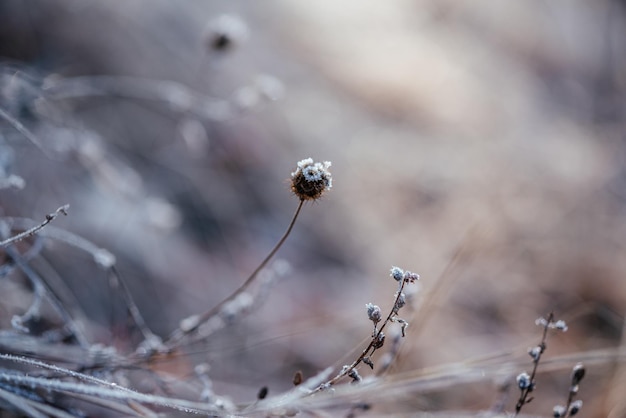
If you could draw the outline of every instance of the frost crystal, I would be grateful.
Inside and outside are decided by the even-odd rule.
[[[290,174],[292,178],[291,183],[292,191],[302,200],[317,200],[327,190],[332,189],[332,178],[331,174],[328,170],[332,162],[326,161],[322,163],[319,162],[315,163],[311,158],[307,158],[298,162],[296,171]]]

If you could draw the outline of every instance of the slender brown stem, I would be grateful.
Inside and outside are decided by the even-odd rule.
[[[172,348],[186,336],[196,331],[204,323],[218,313],[225,305],[233,300],[247,289],[252,284],[259,273],[265,268],[268,263],[282,246],[291,232],[305,201],[301,199],[286,231],[274,247],[266,257],[248,277],[242,285],[234,291],[231,295],[224,299],[217,305],[197,318],[195,325],[184,330],[179,328],[171,335],[165,343],[166,346]]]
[[[313,393],[317,392],[323,388],[331,386],[338,382],[342,378],[346,376],[362,362],[368,354],[371,355],[378,349],[377,344],[380,336],[384,328],[391,320],[393,316],[397,314],[396,307],[401,296],[407,280],[403,278],[398,291],[392,308],[387,317],[377,332],[375,332],[368,346],[364,349],[360,355],[352,364],[345,368],[336,376],[324,384],[319,386]]]
[[[537,372],[538,366],[541,356],[544,352],[547,346],[546,344],[548,329],[553,322],[554,318],[554,312],[550,312],[544,326],[542,337],[541,341],[539,345],[540,349],[539,357],[534,361],[534,365],[530,377],[530,383],[529,387],[522,390],[518,401],[516,405],[516,411],[515,416],[519,415],[522,408],[525,404],[529,403],[528,397],[534,389],[535,381],[535,377]]]

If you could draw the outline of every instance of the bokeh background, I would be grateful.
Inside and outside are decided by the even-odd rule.
[[[166,368],[184,380],[196,362],[209,362],[216,391],[239,401],[252,400],[263,385],[275,393],[288,389],[296,369],[309,376],[328,366],[345,364],[371,331],[363,308],[369,301],[389,310],[396,286],[387,274],[393,264],[419,273],[423,280],[414,305],[424,307],[405,314],[412,324],[392,374],[507,352],[520,360],[541,335],[534,319],[551,311],[569,323],[569,332],[549,339],[547,356],[621,346],[626,302],[626,125],[626,3],[617,0],[500,2],[496,1],[281,1],[30,1],[0,1],[0,108],[32,133],[30,140],[5,118],[0,119],[0,173],[14,184],[0,191],[2,214],[37,219],[69,202],[70,214],[54,223],[111,251],[151,329],[166,337],[183,317],[209,309],[237,287],[279,239],[298,203],[287,183],[297,161],[309,157],[332,161],[333,190],[320,201],[307,205],[279,257],[292,266],[259,310],[186,353]],[[131,352],[141,339],[129,327],[121,299],[88,255],[51,241],[43,254],[74,294],[92,340]],[[498,397],[499,382],[487,379],[484,384],[455,387],[381,407],[380,411],[487,409]],[[587,416],[623,416],[623,365],[608,362],[590,369],[580,392]],[[548,374],[528,412],[546,415],[567,395],[568,369]],[[11,316],[25,307],[7,300],[27,300],[28,285],[15,278],[3,281],[2,327],[9,328]],[[512,390],[507,409],[512,411],[516,394]]]

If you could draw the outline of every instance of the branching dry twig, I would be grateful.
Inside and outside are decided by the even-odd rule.
[[[519,388],[521,392],[515,408],[515,416],[519,414],[523,406],[531,402],[533,398],[528,396],[534,391],[536,384],[535,378],[540,360],[547,347],[546,341],[549,329],[557,329],[563,331],[567,331],[567,326],[563,320],[554,321],[554,313],[550,312],[547,319],[543,318],[537,319],[536,324],[543,327],[542,337],[540,343],[527,351],[533,360],[533,368],[531,374],[524,372],[519,374],[516,379]]]
[[[405,304],[404,300],[405,296],[403,292],[406,284],[413,283],[419,279],[419,275],[408,271],[404,272],[396,266],[391,269],[392,275],[399,283],[393,306],[380,328],[377,328],[377,324],[380,320],[380,310],[376,305],[367,304],[368,315],[374,323],[374,330],[369,344],[361,353],[352,364],[344,366],[340,372],[335,377],[318,387],[315,392],[329,388],[334,385],[341,379],[346,376],[352,377],[354,381],[360,380],[356,367],[361,363],[365,363],[372,368],[375,366],[370,358],[378,349],[382,348],[385,341],[384,329],[389,322],[399,322],[402,326],[402,334],[404,337],[405,328],[409,325],[406,321],[397,317],[399,309]]]

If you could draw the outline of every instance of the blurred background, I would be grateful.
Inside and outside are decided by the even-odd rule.
[[[552,312],[569,323],[569,332],[549,339],[547,356],[621,346],[626,302],[626,95],[626,3],[617,0],[581,1],[355,1],[334,2],[156,1],[108,2],[3,0],[0,4],[0,210],[4,216],[40,219],[68,202],[70,215],[53,221],[55,226],[75,233],[110,251],[151,329],[164,338],[188,315],[208,310],[238,287],[281,237],[298,202],[289,190],[288,177],[302,158],[332,161],[333,189],[319,201],[306,205],[279,258],[289,262],[291,271],[276,284],[263,307],[163,367],[185,380],[195,363],[208,362],[216,392],[240,401],[253,400],[262,385],[275,394],[288,389],[297,369],[309,377],[327,366],[348,363],[371,332],[364,308],[368,301],[390,310],[395,286],[388,269],[394,264],[422,275],[414,311],[404,312],[411,325],[392,374],[503,353],[521,360],[541,336],[534,319]],[[129,324],[119,292],[109,286],[106,274],[82,252],[50,240],[42,255],[62,279],[85,314],[90,341],[114,345],[121,352],[131,352],[141,340]],[[452,409],[485,410],[498,399],[498,382],[489,379],[481,384],[416,395],[400,404],[380,405],[378,412]],[[622,416],[623,365],[607,363],[590,369],[580,391],[588,416]],[[549,374],[527,412],[546,415],[566,397],[569,369]],[[10,318],[27,308],[6,295],[0,315],[1,328],[10,328]],[[3,294],[27,299],[28,285],[17,277],[0,282]],[[513,390],[506,410],[513,410],[517,393]]]

